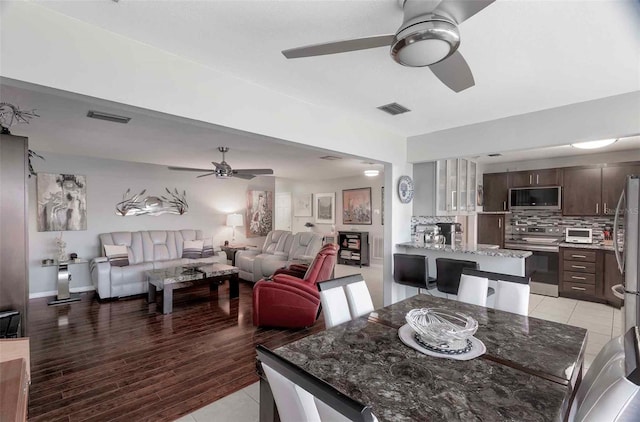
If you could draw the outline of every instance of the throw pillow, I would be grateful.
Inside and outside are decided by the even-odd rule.
[[[127,245],[104,245],[104,251],[111,265],[121,267],[130,265],[129,264]]]
[[[210,257],[215,256],[215,253],[213,243],[213,238],[207,238],[209,239],[204,239],[203,244],[202,254],[202,258]]]
[[[204,240],[194,240],[192,241],[184,241],[183,245],[183,249],[182,258],[197,259],[202,257],[203,247]]]

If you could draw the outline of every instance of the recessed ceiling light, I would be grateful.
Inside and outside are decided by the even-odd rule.
[[[607,139],[603,140],[591,141],[587,142],[575,143],[571,144],[571,146],[576,148],[583,149],[593,149],[602,148],[610,145],[616,142],[618,140],[616,139]]]
[[[375,169],[364,170],[364,175],[368,177],[374,177],[379,175],[380,171]]]

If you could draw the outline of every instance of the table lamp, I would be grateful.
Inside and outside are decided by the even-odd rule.
[[[233,227],[233,232],[232,241],[235,241],[235,228],[238,226],[243,226],[243,218],[242,214],[236,213],[232,214],[227,215],[226,225],[229,226]]]

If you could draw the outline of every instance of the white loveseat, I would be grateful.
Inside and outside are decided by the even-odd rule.
[[[227,263],[227,258],[224,252],[216,250],[212,257],[193,259],[182,258],[184,241],[197,240],[203,239],[202,232],[198,230],[189,230],[167,231],[157,230],[153,231],[121,232],[99,234],[101,253],[104,254],[104,245],[123,245],[127,246],[129,265],[123,266],[112,266],[106,256],[93,259],[90,266],[91,279],[96,291],[101,299],[114,298],[146,293],[148,288],[145,272],[154,269],[159,269],[198,262],[209,263]]]
[[[280,231],[276,230],[269,233],[262,248],[259,250],[238,251],[236,255],[236,266],[240,269],[239,273],[240,277],[246,280],[256,282],[263,278],[271,276],[276,270],[287,266],[293,261],[300,261],[311,262],[322,247],[322,235],[316,233],[306,232],[299,232],[294,235],[287,231]]]

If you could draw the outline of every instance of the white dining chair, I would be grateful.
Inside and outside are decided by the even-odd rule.
[[[273,396],[280,418],[281,422],[298,422],[302,421],[317,422],[345,422],[349,421],[362,422],[378,422],[369,407],[343,394],[330,385],[263,346],[259,344],[256,348],[257,355],[265,374]],[[260,396],[261,400],[267,399]]]
[[[480,277],[463,273],[460,279],[460,283],[457,296],[458,301],[486,307],[489,281],[488,277]]]
[[[346,294],[343,286],[339,286],[320,291],[320,297],[326,328],[330,328],[348,321],[352,319]]]
[[[611,361],[615,359],[624,358],[624,336],[622,335],[612,339],[608,342],[605,345],[596,356],[586,373],[583,377],[574,400],[574,405],[576,406],[580,405],[594,384],[595,381]]]
[[[497,285],[495,301],[495,309],[527,316],[528,314],[530,288],[529,284],[524,284],[515,282],[498,280]]]
[[[344,287],[346,294],[352,319],[369,313],[373,311],[374,307],[369,290],[364,279],[347,284]]]
[[[623,340],[625,353],[621,354],[615,352],[599,371],[582,400],[571,412],[568,419],[571,422],[601,422],[636,421],[640,420],[640,336],[638,332],[638,327],[632,327],[624,336]]]
[[[317,283],[320,294],[322,309],[324,314],[326,327],[329,328],[366,314],[374,310],[370,294],[365,282],[361,274],[356,274],[324,281]]]

